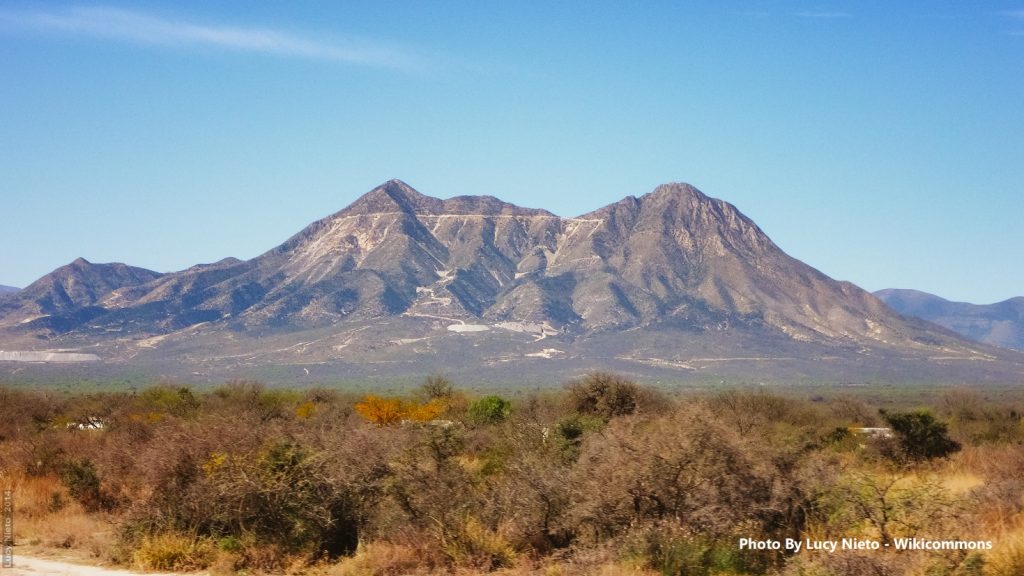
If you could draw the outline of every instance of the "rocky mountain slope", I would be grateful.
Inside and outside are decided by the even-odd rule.
[[[122,264],[93,264],[81,257],[69,264],[60,267],[21,290],[0,301],[0,321],[8,325],[16,323],[28,329],[41,329],[50,333],[58,333],[74,329],[93,318],[107,313],[109,309],[101,304],[101,299],[122,288],[144,284],[161,276],[155,272]]]
[[[781,251],[754,223],[729,204],[685,184],[670,184],[570,219],[543,210],[523,208],[486,196],[433,199],[394,179],[363,195],[348,207],[309,226],[273,250],[247,261],[228,259],[164,275],[119,264],[96,265],[80,260],[54,271],[21,292],[0,300],[0,343],[23,348],[88,348],[109,363],[181,362],[206,370],[273,365],[332,365],[346,373],[404,363],[422,372],[430,362],[444,367],[512,365],[527,359],[573,361],[574,367],[624,361],[639,368],[686,372],[707,369],[707,362],[740,362],[756,373],[751,361],[781,360],[810,363],[800,371],[815,372],[816,358],[842,358],[854,371],[868,359],[884,367],[883,357],[989,360],[992,354],[934,325],[898,314],[853,284],[835,281]]]
[[[7,294],[13,293],[19,291],[20,289],[12,286],[0,285],[0,296]]]
[[[931,294],[915,290],[901,289],[886,289],[874,293],[878,298],[903,315],[918,317],[945,327],[957,333],[973,340],[991,345],[1020,350],[1024,350],[1024,297],[1018,297],[987,305],[980,305],[961,302],[953,302]]]

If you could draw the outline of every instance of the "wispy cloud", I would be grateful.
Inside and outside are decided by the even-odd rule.
[[[1017,10],[1007,11],[1001,12],[1002,15],[1007,16],[1011,18],[1024,20],[1024,9]]]
[[[852,18],[853,14],[848,12],[836,11],[802,11],[795,13],[795,16],[802,18],[815,19],[837,19]]]
[[[323,39],[271,28],[208,24],[161,17],[144,13],[105,7],[83,7],[49,11],[0,11],[0,22],[26,29],[85,36],[144,45],[178,47],[205,47],[269,55],[321,60],[363,66],[407,68],[419,64],[418,58],[402,49],[380,45],[364,40]]]

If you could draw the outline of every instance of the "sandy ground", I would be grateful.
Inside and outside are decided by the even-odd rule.
[[[150,572],[144,573],[77,564],[53,559],[45,559],[22,555],[15,553],[14,557],[13,568],[0,568],[0,576],[27,576],[50,575],[73,576],[174,576],[170,574]]]

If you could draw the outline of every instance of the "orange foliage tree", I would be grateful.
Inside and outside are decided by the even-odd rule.
[[[355,405],[355,410],[367,420],[379,426],[385,426],[395,424],[407,420],[422,422],[434,420],[445,411],[445,405],[441,400],[435,399],[423,404],[412,402],[405,402],[396,398],[386,398],[368,394],[363,401]]]

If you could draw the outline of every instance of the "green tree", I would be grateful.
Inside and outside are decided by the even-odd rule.
[[[960,444],[948,436],[947,424],[939,421],[927,410],[920,410],[905,413],[891,413],[883,411],[881,413],[897,438],[902,451],[908,458],[919,461],[928,459],[944,457],[961,449]]]
[[[469,414],[471,419],[476,422],[486,424],[492,424],[500,422],[506,419],[511,414],[511,403],[508,401],[496,395],[489,395],[474,401],[469,408]]]

